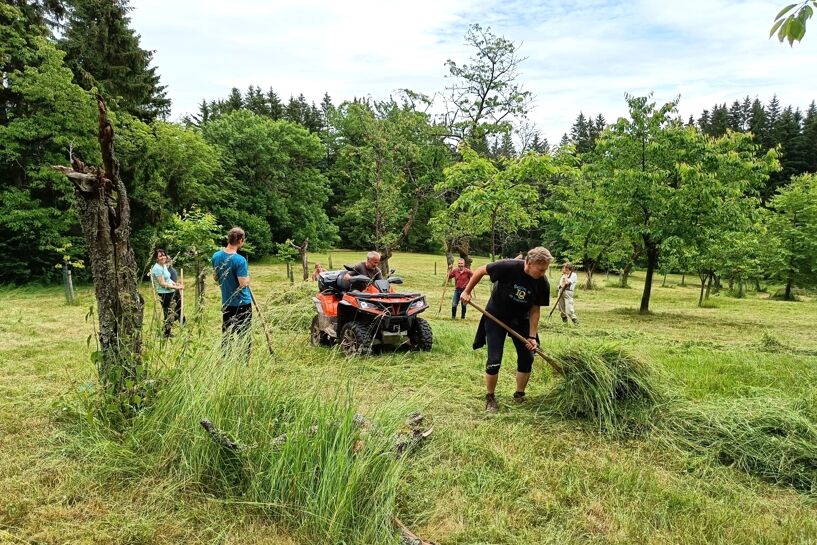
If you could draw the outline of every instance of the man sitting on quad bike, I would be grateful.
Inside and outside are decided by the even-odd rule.
[[[320,273],[318,281],[319,293],[312,299],[318,314],[313,319],[310,331],[310,341],[315,346],[337,344],[346,355],[369,355],[374,347],[390,346],[397,347],[405,346],[412,350],[430,351],[433,343],[433,335],[430,325],[417,315],[429,308],[425,296],[417,293],[395,293],[393,285],[403,283],[400,277],[372,278],[364,274],[355,274],[357,267],[345,266],[345,270]],[[379,253],[376,257],[379,263]]]
[[[356,274],[367,276],[373,280],[382,278],[382,272],[379,267],[381,256],[378,252],[374,251],[368,252],[366,260],[356,265],[353,270]]]

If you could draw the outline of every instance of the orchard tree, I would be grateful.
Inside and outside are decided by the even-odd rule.
[[[641,313],[648,313],[653,276],[658,265],[663,245],[670,240],[677,244],[693,244],[697,237],[730,222],[740,208],[745,194],[756,189],[777,166],[774,151],[757,159],[755,149],[747,135],[731,134],[714,141],[692,128],[670,118],[676,110],[676,102],[670,102],[657,109],[648,97],[627,97],[631,119],[621,119],[601,136],[597,144],[597,166],[603,175],[600,189],[605,199],[611,203],[614,226],[640,245],[647,259],[647,270],[640,308]]]
[[[390,101],[370,106],[361,102],[344,103],[331,113],[335,142],[335,160],[330,174],[342,205],[338,208],[340,225],[344,240],[373,247],[381,253],[381,268],[386,274],[389,270],[388,261],[394,250],[399,248],[408,238],[424,206],[436,206],[438,201],[430,198],[434,193],[435,184],[441,180],[443,168],[448,162],[450,153],[442,141],[441,127],[431,124],[427,114],[417,111],[409,104]]]
[[[174,215],[164,238],[167,242],[166,248],[173,254],[178,254],[175,263],[176,267],[188,266],[193,269],[194,277],[196,309],[200,310],[203,304],[205,280],[209,269],[211,255],[220,247],[215,243],[223,234],[223,230],[212,213],[205,212],[200,208],[196,206],[183,213]]]
[[[446,210],[441,211],[434,221],[442,233],[452,224],[458,225],[461,231],[475,237],[489,233],[491,260],[497,255],[497,238],[501,233],[510,234],[534,225],[541,216],[538,187],[557,171],[550,156],[530,153],[520,158],[505,161],[503,170],[498,169],[488,159],[481,157],[466,145],[460,148],[463,160],[445,170],[445,180],[436,187],[438,191],[453,190],[459,195]]]
[[[771,212],[768,218],[768,231],[772,245],[769,251],[774,258],[771,264],[774,279],[783,281],[785,285],[784,298],[789,301],[794,299],[793,287],[805,287],[817,284],[817,174],[807,174],[795,177],[789,185],[780,189],[770,203]]]
[[[570,260],[580,265],[586,276],[585,289],[594,289],[594,273],[603,262],[620,262],[628,252],[630,245],[625,233],[616,228],[611,204],[600,191],[600,174],[595,170],[592,160],[586,163],[582,169],[578,168],[578,158],[572,154],[562,153],[561,157],[571,159],[572,165],[564,168],[560,183],[554,188],[553,214],[560,224],[562,237],[568,246],[568,255]]]

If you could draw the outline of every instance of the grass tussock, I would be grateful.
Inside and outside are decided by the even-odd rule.
[[[778,484],[789,485],[799,490],[812,493],[817,492],[817,426],[807,413],[794,405],[772,398],[763,397],[751,399],[729,400],[706,403],[677,403],[668,411],[661,425],[668,433],[669,444],[696,452],[716,463],[726,465]]]
[[[647,364],[620,348],[607,345],[592,347],[580,347],[565,351],[556,356],[565,373],[547,395],[547,402],[557,413],[566,417],[587,419],[604,432],[616,435],[632,432],[636,416],[657,406],[662,398],[654,370]]]
[[[279,354],[274,362],[258,356],[246,366],[241,357],[223,356],[220,350],[198,350],[185,364],[166,370],[156,379],[161,383],[156,400],[113,440],[100,426],[84,425],[78,447],[85,457],[109,468],[100,470],[124,479],[151,476],[173,479],[179,488],[200,492],[246,506],[308,542],[329,543],[388,543],[394,538],[393,520],[402,461],[395,454],[393,433],[401,421],[398,412],[383,406],[370,422],[362,423],[352,404],[350,393],[342,389],[331,394],[297,383],[285,375],[287,354]],[[203,418],[212,422],[226,441],[218,442],[201,427]]]

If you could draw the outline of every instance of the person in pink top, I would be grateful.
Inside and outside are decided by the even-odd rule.
[[[465,319],[466,313],[466,303],[460,301],[460,297],[474,273],[471,270],[465,267],[465,263],[464,259],[459,259],[457,267],[449,271],[448,275],[448,279],[454,278],[455,282],[455,288],[452,303],[452,319],[456,319],[456,312],[458,303],[461,303],[461,319]]]

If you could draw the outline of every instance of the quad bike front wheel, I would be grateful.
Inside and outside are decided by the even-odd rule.
[[[408,332],[409,341],[411,350],[420,351],[429,351],[432,349],[433,341],[433,333],[430,325],[425,319],[417,317]]]
[[[340,332],[339,339],[340,350],[347,356],[367,356],[371,354],[373,341],[373,335],[367,326],[359,322],[352,321],[345,324]]]
[[[331,339],[320,327],[320,317],[316,314],[313,318],[310,328],[310,344],[313,346],[331,346]]]

